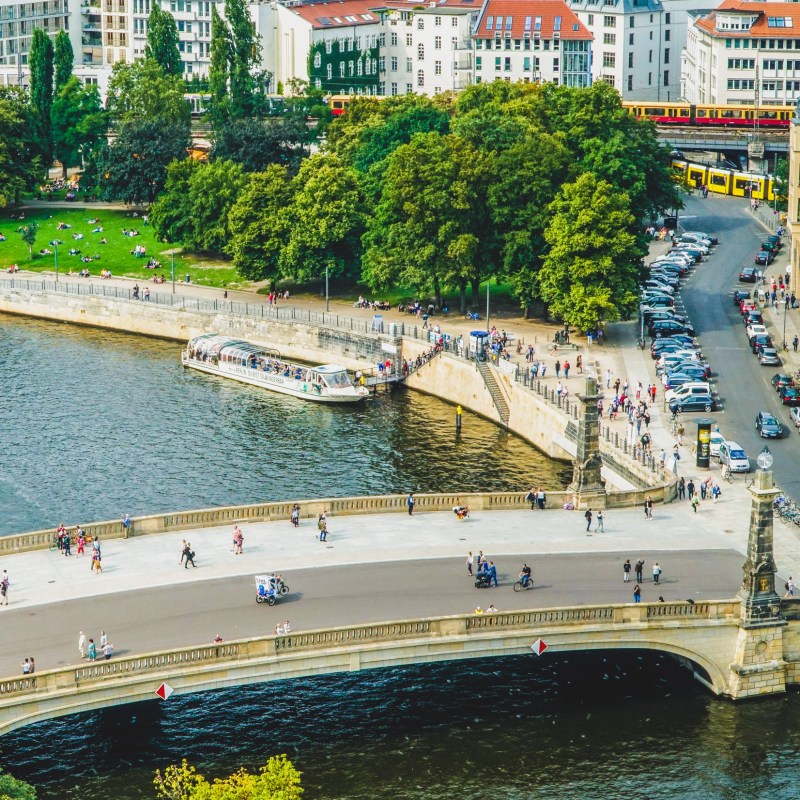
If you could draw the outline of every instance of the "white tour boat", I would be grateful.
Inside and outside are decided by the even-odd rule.
[[[344,367],[333,364],[312,367],[291,363],[281,358],[279,352],[241,340],[236,340],[222,335],[206,334],[191,339],[182,355],[182,365],[204,372],[228,378],[281,393],[323,403],[348,403],[357,402],[368,396],[369,392],[365,387],[354,385]]]

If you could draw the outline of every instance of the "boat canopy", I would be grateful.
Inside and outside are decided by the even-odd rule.
[[[230,362],[239,362],[243,365],[258,358],[269,359],[277,359],[281,357],[278,352],[243,340],[231,339],[225,336],[216,334],[206,334],[194,338],[187,344],[187,350],[192,357],[201,359],[216,356],[219,361]]]

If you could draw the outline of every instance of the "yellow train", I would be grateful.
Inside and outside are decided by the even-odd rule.
[[[710,192],[770,202],[775,199],[773,176],[740,171],[721,167],[712,167],[682,160],[672,159],[672,166],[676,181],[690,188],[699,190],[706,186]]]

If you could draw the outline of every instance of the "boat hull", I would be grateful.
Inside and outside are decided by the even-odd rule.
[[[366,398],[367,392],[360,393],[357,388],[352,394],[331,394],[328,389],[325,394],[317,394],[303,381],[250,369],[243,367],[235,367],[231,369],[224,369],[215,364],[189,359],[182,353],[182,362],[183,366],[213,375],[234,380],[250,385],[302,399],[320,403],[337,404],[357,403]],[[306,390],[302,388],[305,384]]]

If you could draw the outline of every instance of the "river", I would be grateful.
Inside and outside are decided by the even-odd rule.
[[[737,705],[714,698],[668,655],[616,652],[481,660],[331,676],[192,695],[65,718],[30,726],[0,739],[0,765],[37,786],[41,800],[81,800],[93,796],[126,800],[152,798],[153,771],[186,757],[208,775],[227,774],[242,765],[255,769],[272,754],[286,752],[302,772],[308,797],[317,800],[362,800],[379,797],[419,800],[574,800],[638,799],[771,800],[794,798],[800,748],[800,694]],[[453,408],[431,398],[402,391],[380,396],[355,409],[322,407],[181,369],[176,344],[0,315],[4,412],[0,421],[0,533],[138,513],[285,498],[431,490],[516,489],[533,481],[555,489],[569,480],[569,468],[553,464],[522,441],[467,413],[461,437],[454,436]]]

